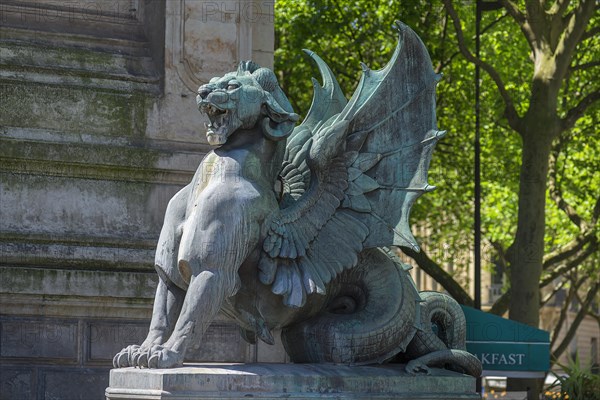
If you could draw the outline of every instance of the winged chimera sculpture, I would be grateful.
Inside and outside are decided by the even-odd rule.
[[[363,65],[363,74],[353,97],[347,101],[328,66],[315,53],[307,52],[321,70],[323,86],[314,81],[314,100],[304,122],[293,128],[298,119],[271,70],[243,61],[237,71],[215,79],[198,89],[197,103],[201,112],[208,114],[207,137],[210,144],[220,146],[205,156],[191,183],[176,194],[169,202],[154,261],[160,277],[148,337],[141,345],[130,345],[114,357],[114,367],[170,368],[182,365],[187,348],[198,347],[207,328],[219,311],[236,320],[246,341],[273,343],[272,329],[282,328],[282,340],[292,361],[355,364],[380,363],[394,358],[407,362],[408,372],[428,371],[428,366],[447,366],[478,377],[481,371],[479,360],[465,350],[465,320],[460,306],[448,296],[434,292],[418,292],[405,266],[385,246],[406,246],[419,250],[409,227],[409,210],[420,195],[434,188],[427,183],[427,172],[434,145],[445,133],[436,129],[434,89],[440,77],[433,72],[429,56],[419,37],[405,25],[397,22],[399,41],[391,61],[382,70],[372,71]]]

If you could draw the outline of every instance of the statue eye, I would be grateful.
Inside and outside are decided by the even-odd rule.
[[[230,81],[226,89],[229,90],[234,90],[240,87],[240,84],[236,81]]]

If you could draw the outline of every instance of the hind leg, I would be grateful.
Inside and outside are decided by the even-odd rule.
[[[125,348],[115,355],[113,362],[114,367],[117,368],[139,365],[140,357],[148,352],[151,347],[155,345],[164,343],[171,334],[174,328],[182,306],[186,292],[172,284],[168,284],[161,278],[156,291],[151,323],[147,337],[141,345],[131,345]]]

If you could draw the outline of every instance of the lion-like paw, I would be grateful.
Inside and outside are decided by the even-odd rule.
[[[124,348],[118,353],[114,356],[113,360],[113,364],[114,368],[123,368],[133,366],[135,366],[134,359],[134,355],[139,352],[140,345],[131,345],[125,348]]]
[[[141,354],[137,360],[138,361],[137,365],[140,367],[155,368],[153,369],[164,368],[171,368],[181,366],[183,365],[183,355],[162,345],[155,345],[149,350]]]
[[[413,360],[409,362],[408,362],[405,369],[410,375],[414,375],[421,374],[429,375],[431,372],[430,368],[425,364],[417,360]]]

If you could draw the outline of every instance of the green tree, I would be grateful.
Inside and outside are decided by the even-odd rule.
[[[302,113],[308,110],[312,93],[308,77],[318,74],[299,50],[306,47],[320,54],[331,66],[348,96],[358,80],[359,60],[375,68],[385,65],[395,44],[394,34],[389,27],[395,18],[410,25],[421,37],[430,51],[435,69],[446,76],[438,87],[438,124],[450,133],[438,146],[432,163],[431,180],[440,189],[419,199],[413,212],[413,219],[428,234],[420,239],[425,250],[420,253],[402,249],[462,304],[472,304],[472,298],[463,286],[470,259],[464,256],[472,250],[472,213],[472,146],[474,126],[473,72],[475,63],[483,70],[481,99],[483,178],[482,231],[485,241],[486,266],[499,265],[506,275],[505,292],[492,307],[492,312],[502,314],[508,310],[511,319],[538,327],[540,306],[552,300],[557,292],[562,291],[581,304],[575,322],[559,344],[558,337],[569,308],[563,307],[558,325],[553,332],[553,356],[558,357],[566,349],[580,322],[587,313],[600,320],[592,304],[598,301],[600,260],[598,253],[600,204],[600,138],[598,134],[600,85],[597,79],[600,55],[600,21],[597,2],[592,0],[518,1],[500,0],[501,10],[484,13],[481,58],[474,56],[475,3],[446,1],[425,3],[382,1],[277,1],[276,6],[276,70],[296,109]]]
[[[517,24],[530,52],[529,65],[511,63],[512,66],[523,65],[526,69],[520,71],[519,76],[530,76],[522,91],[511,90],[505,82],[514,82],[500,53],[486,59],[475,57],[467,45],[460,17],[451,0],[442,0],[453,23],[460,50],[466,59],[482,68],[494,82],[501,98],[502,117],[511,129],[517,133],[521,141],[521,159],[519,171],[518,207],[515,233],[509,246],[502,254],[510,273],[509,318],[535,326],[539,325],[539,310],[541,301],[539,285],[546,266],[546,271],[556,268],[553,275],[564,274],[579,266],[584,258],[597,252],[598,242],[597,220],[600,209],[598,196],[599,182],[583,180],[578,183],[582,192],[587,184],[592,187],[591,197],[596,199],[586,219],[564,196],[557,177],[559,160],[562,148],[580,131],[590,129],[589,120],[597,119],[597,115],[585,116],[590,107],[597,111],[597,101],[600,97],[600,88],[588,73],[597,66],[598,48],[598,31],[597,2],[592,0],[547,2],[543,0],[527,1],[523,4],[506,0],[499,1],[512,24]],[[553,229],[546,231],[547,223],[546,202],[548,193],[557,206],[576,227],[576,237],[550,254],[546,253]],[[599,289],[598,280],[589,287],[583,306],[589,306]],[[518,389],[526,385],[532,387],[533,382],[520,382],[509,386]],[[572,264],[559,269],[559,262],[569,258]],[[555,351],[555,355],[567,347],[564,341]],[[599,143],[594,136],[588,141]],[[526,55],[521,52],[519,59]]]

